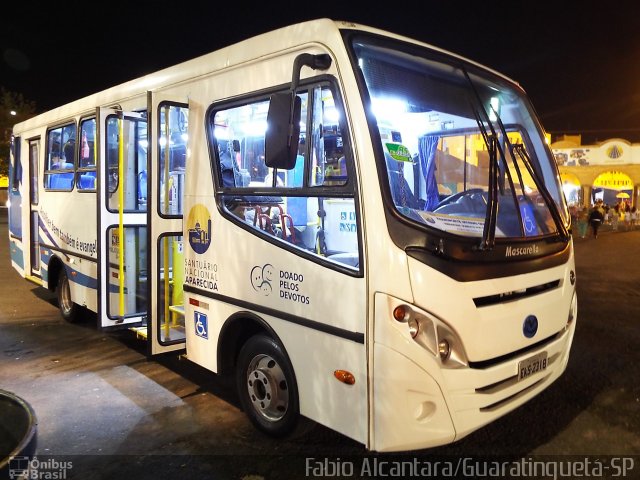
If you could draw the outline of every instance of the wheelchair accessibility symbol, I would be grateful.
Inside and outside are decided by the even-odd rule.
[[[535,220],[533,211],[530,205],[521,205],[521,212],[523,224],[526,236],[534,236],[539,234],[538,228]]]
[[[194,319],[195,331],[196,335],[205,339],[208,339],[208,331],[207,316],[204,314],[196,311],[194,314]]]

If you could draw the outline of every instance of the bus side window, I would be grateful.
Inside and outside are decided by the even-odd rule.
[[[47,133],[46,157],[44,179],[45,190],[57,190],[68,191],[72,190],[74,184],[76,126],[74,122],[57,128],[50,129]]]
[[[95,143],[95,136],[96,122],[95,118],[81,120],[80,127],[80,131],[79,158],[76,176],[76,184],[79,191],[95,191],[96,185],[96,152],[94,147]]]
[[[348,177],[348,157],[345,153],[339,114],[332,90],[328,84],[308,86],[297,92],[302,105],[300,134],[296,162],[292,169],[275,171],[265,164],[265,136],[269,98],[259,97],[240,105],[236,103],[229,107],[211,111],[211,152],[215,152],[213,159],[217,176],[216,187],[220,192],[225,211],[236,221],[257,234],[276,241],[287,248],[301,249],[307,253],[353,269],[359,269],[359,234],[353,187]],[[329,195],[326,191],[327,186],[333,189]],[[311,113],[312,126],[307,125]]]

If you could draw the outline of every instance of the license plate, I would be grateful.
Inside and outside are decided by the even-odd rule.
[[[547,367],[548,362],[547,357],[547,352],[545,351],[528,358],[519,362],[518,367],[518,381],[528,378],[532,375],[545,370]]]

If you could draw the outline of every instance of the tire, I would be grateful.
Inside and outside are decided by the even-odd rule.
[[[293,369],[282,346],[278,342],[266,335],[261,334],[251,337],[241,348],[238,358],[236,374],[236,383],[240,400],[244,411],[254,426],[259,430],[272,437],[283,437],[289,435],[296,427],[300,419],[298,391]]]
[[[56,290],[58,304],[62,317],[69,322],[78,322],[81,318],[81,307],[72,301],[68,276],[64,267],[63,267],[59,275]]]

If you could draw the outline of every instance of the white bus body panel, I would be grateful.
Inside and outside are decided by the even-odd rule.
[[[366,348],[364,344],[320,331],[310,326],[296,324],[295,318],[326,325],[352,333],[361,333],[366,315],[366,295],[364,279],[346,275],[301,257],[248,232],[221,216],[218,211],[206,208],[211,220],[210,246],[202,256],[195,253],[189,242],[185,240],[186,284],[212,293],[211,297],[195,296],[199,301],[207,303],[208,309],[192,306],[186,301],[187,354],[189,359],[213,371],[217,371],[216,339],[226,320],[234,314],[245,311],[263,319],[273,330],[283,345],[293,365],[300,395],[300,408],[302,414],[360,441],[366,442],[366,403],[367,387]],[[355,375],[356,385],[349,386],[337,381],[332,372],[339,369],[347,370]],[[196,321],[202,314],[207,316],[208,335],[204,336],[196,329]],[[213,203],[208,197],[194,197],[194,208],[205,208]],[[260,285],[252,281],[252,273],[259,270],[262,277]],[[186,229],[193,228],[187,214]],[[186,298],[194,298],[193,294],[187,293]],[[269,309],[277,315],[267,315]],[[281,317],[295,317],[293,321]]]
[[[375,310],[373,422],[374,426],[372,448],[377,451],[393,451],[431,447],[459,439],[522,405],[553,383],[565,371],[575,328],[575,321],[568,324],[572,290],[570,272],[575,271],[573,255],[566,264],[530,274],[466,283],[457,282],[419,262],[409,258],[409,266],[416,306],[432,314],[450,327],[462,342],[468,358],[472,362],[490,361],[490,365],[475,367],[443,368],[439,359],[412,339],[405,324],[393,320],[389,314],[395,305],[408,302],[404,299],[395,299],[383,294],[376,295]],[[539,285],[553,280],[560,280],[558,287],[538,295],[480,308],[475,306],[473,298]],[[544,370],[518,382],[518,363],[543,351],[547,353],[548,367]],[[534,338],[526,339],[522,332],[524,318],[531,313],[538,317],[540,327]],[[498,357],[533,346],[539,342],[543,344],[502,360]]]
[[[69,192],[58,192],[41,190],[39,214],[40,218],[41,256],[41,273],[44,287],[48,286],[50,282],[57,282],[57,279],[50,278],[48,270],[52,256],[56,256],[66,266],[71,294],[75,303],[96,311],[97,266],[96,235],[96,200],[95,193],[73,191]]]
[[[291,81],[292,62],[300,52],[323,53],[327,51],[316,44],[282,53],[274,57],[272,53],[241,67],[229,68],[190,84],[191,93],[189,99],[190,117],[199,120],[190,124],[190,137],[197,138],[190,152],[189,186],[185,200],[185,285],[209,291],[210,295],[206,297],[185,292],[186,340],[188,359],[217,372],[217,346],[210,338],[216,339],[226,320],[235,312],[245,310],[263,319],[280,339],[293,365],[299,390],[301,413],[306,416],[363,443],[367,444],[368,396],[367,348],[364,342],[367,322],[366,278],[350,276],[297,255],[242,228],[221,215],[213,195],[213,180],[203,122],[206,110],[216,98],[225,99]],[[208,222],[210,218],[210,246],[204,254],[196,254],[189,242],[189,230],[195,229],[196,212],[206,211],[207,218],[199,218],[200,228],[209,231]],[[270,293],[255,288],[251,284],[251,273],[256,268],[269,270],[268,264],[273,266]],[[361,343],[286,320],[292,317],[362,337]],[[207,315],[209,339],[196,334],[195,313]],[[340,383],[333,374],[338,368],[354,373],[356,384],[351,386]],[[334,30],[335,35],[318,36],[335,42],[334,49],[344,50],[338,32]],[[209,312],[189,304],[191,297],[208,304]],[[280,283],[281,273],[299,280],[281,279],[295,285],[295,290]],[[240,309],[224,304],[238,300],[249,304]],[[338,75],[335,61],[328,73]],[[287,32],[293,40],[298,33],[297,29]],[[306,31],[298,36],[307,39],[310,32]],[[304,68],[303,77],[314,73]],[[265,43],[255,46],[260,50],[265,49]],[[270,315],[264,309],[271,309],[276,314]],[[253,309],[251,305],[263,307]]]

